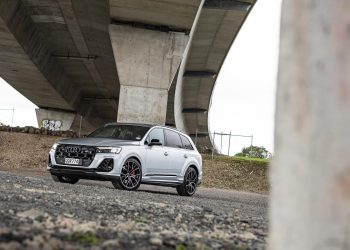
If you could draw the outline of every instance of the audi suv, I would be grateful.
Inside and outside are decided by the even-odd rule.
[[[137,190],[141,183],[175,187],[179,195],[192,197],[202,180],[202,158],[189,136],[175,129],[169,127],[138,124],[110,123],[100,128],[83,138],[64,139],[53,145],[49,154],[48,169],[54,181],[58,182],[74,184],[83,179],[110,181],[116,189]]]

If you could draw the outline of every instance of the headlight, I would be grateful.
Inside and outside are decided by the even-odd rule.
[[[110,153],[119,154],[121,152],[122,148],[120,147],[97,147],[97,151],[95,152],[100,153]]]
[[[51,148],[52,150],[56,150],[59,144],[58,143],[54,143],[52,147]]]

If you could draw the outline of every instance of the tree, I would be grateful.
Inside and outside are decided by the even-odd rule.
[[[270,158],[272,154],[267,150],[263,147],[251,146],[247,147],[243,147],[241,152],[236,154],[235,156],[238,157],[246,157],[257,158],[266,159]]]

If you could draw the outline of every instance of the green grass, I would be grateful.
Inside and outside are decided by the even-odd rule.
[[[81,244],[85,244],[94,245],[94,246],[99,245],[100,241],[100,239],[94,234],[90,232],[84,233],[80,233],[76,232],[71,235],[67,237],[67,240],[77,242]]]
[[[263,163],[270,163],[270,160],[266,159],[257,158],[241,157],[226,157],[229,158],[234,158],[231,160],[238,160],[249,161],[253,161]]]
[[[237,162],[246,161],[260,163],[265,163],[269,164],[271,160],[258,158],[241,157],[231,156],[224,156],[214,155],[213,158],[214,160],[225,161],[229,162],[232,161],[232,162],[239,161]],[[212,156],[207,154],[204,154],[202,155],[203,159],[210,160],[212,159]]]

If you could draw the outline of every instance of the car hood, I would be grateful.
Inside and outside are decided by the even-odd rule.
[[[60,141],[59,140],[59,144],[65,144],[78,145],[97,146],[116,146],[135,145],[140,145],[140,142],[138,141],[121,140],[105,138],[73,138],[71,139],[64,139]]]

